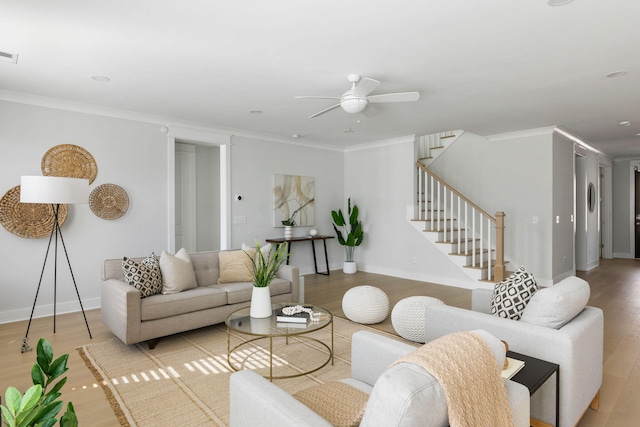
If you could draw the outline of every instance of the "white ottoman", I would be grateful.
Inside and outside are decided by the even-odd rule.
[[[363,324],[370,324],[379,323],[385,320],[389,313],[389,300],[385,292],[378,288],[367,285],[353,287],[347,291],[343,297],[342,302],[342,308],[346,317],[352,321]]]
[[[425,296],[414,296],[400,300],[394,307],[391,314],[392,325],[397,333],[402,337],[408,340],[421,343],[425,343],[425,305],[436,304],[444,305],[444,302],[436,298]]]

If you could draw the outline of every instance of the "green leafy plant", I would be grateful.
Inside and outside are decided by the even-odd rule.
[[[52,384],[68,370],[67,365],[69,355],[65,354],[54,360],[52,346],[46,339],[40,338],[37,347],[37,363],[32,367],[31,374],[33,385],[23,395],[14,387],[8,387],[5,393],[6,406],[0,405],[4,425],[11,427],[52,427],[58,422],[56,418],[63,406],[63,402],[57,399],[62,395],[60,391],[66,382],[67,376]],[[60,419],[60,427],[77,427],[78,421],[72,403],[68,402],[66,411]],[[48,391],[49,386],[53,386]]]
[[[351,200],[349,197],[348,202],[348,222],[346,221],[341,209],[331,212],[333,221],[333,226],[337,236],[339,243],[345,247],[346,255],[346,262],[354,262],[354,255],[355,247],[359,246],[362,243],[364,235],[362,223],[358,218],[359,211],[357,205],[351,205]]]
[[[254,256],[245,251],[247,255],[251,259],[253,270],[251,273],[253,285],[256,287],[268,287],[273,279],[277,276],[278,271],[289,256],[286,243],[277,244],[274,249],[271,250],[265,255],[257,241],[256,242],[256,252]]]

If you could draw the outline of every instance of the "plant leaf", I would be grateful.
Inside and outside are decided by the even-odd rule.
[[[34,385],[41,385],[43,388],[45,385],[45,375],[41,368],[39,364],[34,364],[31,371],[31,375],[32,381]]]
[[[359,211],[357,205],[355,205],[354,204],[353,209],[350,214],[350,218],[349,221],[352,225],[357,223],[358,221],[358,213]]]
[[[7,408],[14,417],[17,413],[21,404],[22,396],[18,389],[14,387],[8,387],[5,392],[5,397]]]
[[[338,212],[334,211],[332,211],[332,217],[335,224],[336,225],[340,227],[344,226],[345,222],[343,214],[341,210],[338,210]]]
[[[59,381],[47,394],[59,392],[62,387],[66,382],[67,381],[67,377],[65,377]]]
[[[61,393],[54,393],[48,392],[44,397],[42,401],[42,404],[46,405],[54,401],[61,396]]]
[[[43,406],[38,413],[36,419],[40,422],[49,418],[55,418],[55,417],[61,409],[63,405],[63,401],[56,401]]]
[[[78,425],[78,420],[74,410],[74,408],[71,402],[69,402],[67,408],[67,410],[63,416],[60,420],[60,423],[61,427],[77,427]]]
[[[25,393],[20,404],[18,411],[23,412],[29,411],[31,409],[36,406],[42,395],[42,389],[41,385],[37,384],[30,387]]]
[[[50,343],[46,339],[42,338],[38,341],[37,348],[37,357],[39,365],[41,360],[46,361],[46,367],[50,364],[53,359],[53,349]],[[46,374],[47,369],[42,368]]]
[[[11,427],[15,426],[15,421],[14,416],[8,408],[3,405],[0,405],[0,410],[2,415],[2,419],[7,425]]]
[[[56,419],[54,418],[49,418],[39,422],[36,425],[36,427],[53,427],[56,423]]]
[[[49,375],[48,384],[50,382],[64,373],[68,370],[67,365],[66,367],[69,356],[69,354],[64,354],[55,360],[50,366],[48,377]]]

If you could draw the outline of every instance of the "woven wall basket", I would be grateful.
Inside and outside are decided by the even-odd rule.
[[[42,159],[41,164],[42,173],[46,176],[67,177],[88,179],[90,184],[95,180],[98,170],[97,165],[92,155],[82,147],[70,144],[62,144],[51,148],[45,154]]]
[[[55,218],[53,208],[50,204],[20,203],[20,187],[19,185],[9,190],[0,200],[0,223],[10,232],[24,238],[40,238],[50,236],[54,224]],[[59,222],[61,226],[66,220],[68,210],[67,205],[62,204],[59,209]]]
[[[113,184],[102,184],[94,189],[90,194],[89,199],[89,204],[92,211],[95,215],[103,219],[110,220],[119,218],[127,212],[129,205],[129,198],[127,192],[120,186]]]

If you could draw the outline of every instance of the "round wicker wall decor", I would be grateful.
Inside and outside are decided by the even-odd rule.
[[[10,232],[24,238],[40,238],[50,236],[54,224],[55,218],[53,208],[50,204],[20,203],[20,187],[19,185],[9,190],[0,200],[0,223]],[[67,205],[63,204],[59,206],[59,224],[61,225],[65,222],[68,211]]]
[[[127,192],[120,186],[113,184],[102,184],[94,189],[90,194],[89,199],[89,204],[91,209],[96,216],[104,219],[111,220],[119,218],[127,212],[129,205],[129,198]]]
[[[41,163],[41,167],[43,175],[50,176],[80,178],[88,179],[90,184],[94,181],[97,175],[97,165],[93,157],[88,151],[81,147],[71,144],[64,144],[55,146],[48,150],[43,157]]]

